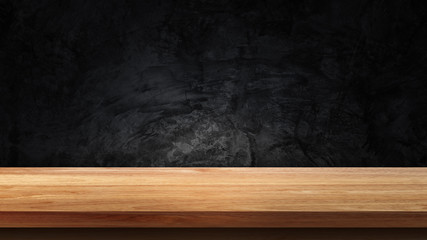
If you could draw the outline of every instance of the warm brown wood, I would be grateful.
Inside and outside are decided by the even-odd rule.
[[[0,168],[0,227],[7,227],[427,227],[427,169],[423,168]]]
[[[290,227],[294,228],[307,227],[328,228],[332,227],[337,228],[345,228],[350,226],[354,228],[413,227],[425,227],[427,218],[425,213],[379,212],[260,212],[161,212],[104,212],[79,212],[4,212],[0,214],[0,221],[3,227],[32,227],[43,228],[62,227],[107,228],[114,227],[129,228],[140,227],[157,228],[162,227],[197,228],[215,227],[216,228],[243,228],[248,227],[255,228],[273,228]]]

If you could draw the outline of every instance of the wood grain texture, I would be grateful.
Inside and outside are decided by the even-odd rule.
[[[423,168],[0,168],[0,227],[7,227],[427,227],[427,169]]]

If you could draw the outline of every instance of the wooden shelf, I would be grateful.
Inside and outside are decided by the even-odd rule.
[[[0,168],[0,227],[427,227],[427,168]]]

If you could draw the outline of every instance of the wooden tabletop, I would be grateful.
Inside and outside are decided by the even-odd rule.
[[[0,227],[427,227],[427,168],[0,168]]]

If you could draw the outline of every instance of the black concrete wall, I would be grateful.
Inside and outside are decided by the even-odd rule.
[[[324,1],[306,0],[285,1],[273,0],[186,0],[119,0],[113,1],[59,0],[0,0],[0,166],[400,166],[427,166],[427,67],[427,8],[423,1],[399,0],[328,0]]]

